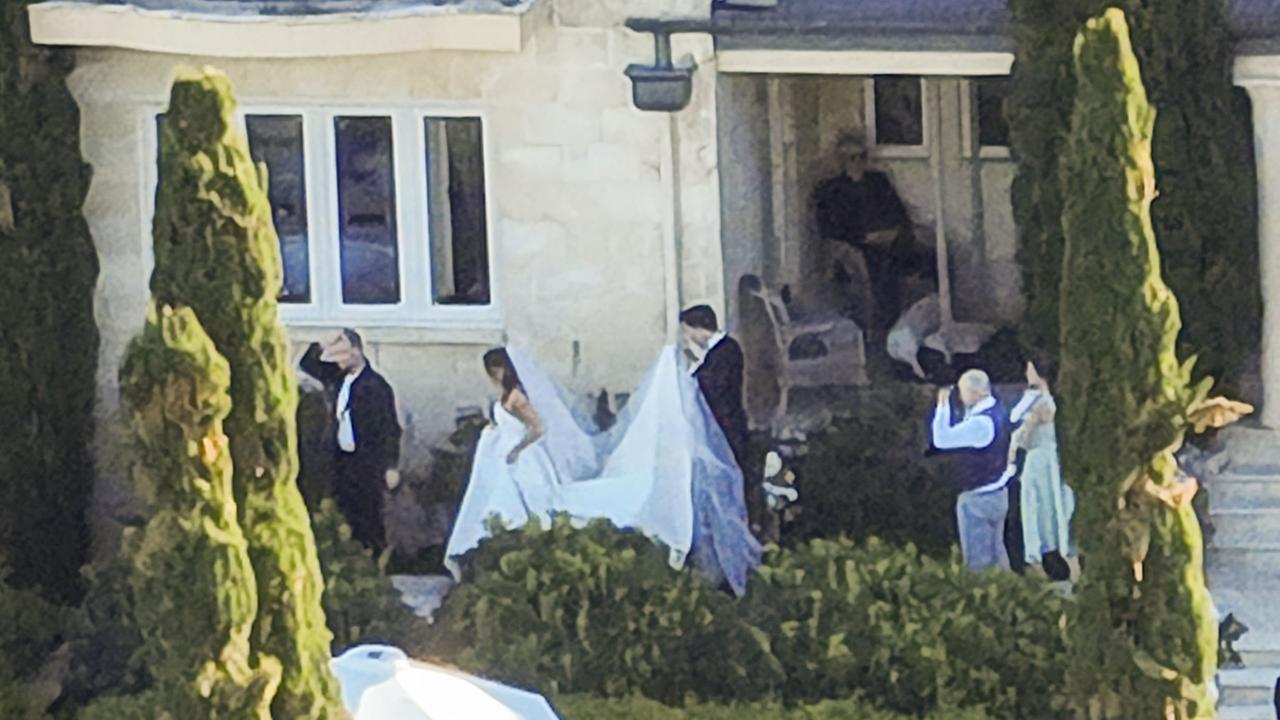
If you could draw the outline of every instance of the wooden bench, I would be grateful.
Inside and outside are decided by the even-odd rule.
[[[739,284],[740,327],[738,334],[742,340],[747,358],[745,377],[747,409],[754,427],[776,430],[787,413],[789,391],[793,388],[813,388],[837,386],[860,386],[868,383],[863,332],[853,320],[837,316],[794,320],[779,292],[768,289],[756,275],[744,275]]]

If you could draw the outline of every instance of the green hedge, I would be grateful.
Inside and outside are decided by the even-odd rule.
[[[1040,584],[1006,573],[976,575],[963,568],[957,556],[940,561],[873,540],[860,544],[847,540],[816,541],[791,551],[771,548],[746,597],[740,600],[712,589],[693,571],[672,572],[661,549],[636,534],[619,532],[602,522],[577,531],[561,521],[548,531],[532,527],[488,539],[466,561],[472,577],[450,595],[422,649],[453,659],[462,668],[554,694],[640,695],[676,706],[692,701],[809,703],[846,697],[856,689],[877,706],[903,713],[926,713],[942,708],[981,707],[997,718],[1061,718],[1061,667],[1069,602]]]
[[[776,720],[988,720],[989,716],[980,709],[944,709],[924,716],[904,715],[883,710],[863,701],[853,700],[825,701],[812,705],[789,708],[777,704],[723,705],[696,705],[680,708],[670,707],[642,697],[610,699],[589,696],[569,696],[556,700],[555,707],[563,720],[741,720],[745,718]]]

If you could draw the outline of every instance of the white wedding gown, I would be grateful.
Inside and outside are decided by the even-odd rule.
[[[497,516],[507,528],[519,527],[536,514],[546,527],[550,514],[565,514],[578,523],[604,518],[621,528],[635,529],[669,548],[672,566],[681,567],[688,556],[715,582],[726,581],[738,594],[744,593],[747,576],[759,563],[760,547],[748,530],[741,472],[696,383],[680,365],[678,348],[665,347],[609,433],[589,435],[569,407],[562,389],[525,354],[514,348],[507,349],[531,403],[547,430],[540,440],[522,452],[514,466],[506,463],[506,455],[525,436],[525,425],[497,405],[494,410],[496,426],[485,430],[477,447],[469,484],[446,550],[446,564],[456,579],[461,579],[460,559],[487,537],[489,518]]]

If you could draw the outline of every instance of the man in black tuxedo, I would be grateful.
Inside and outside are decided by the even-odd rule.
[[[335,466],[333,489],[337,504],[351,527],[353,538],[379,554],[385,546],[383,519],[384,490],[397,488],[400,481],[398,466],[402,431],[398,418],[394,394],[388,382],[370,366],[365,356],[361,336],[353,330],[345,329],[326,346],[313,342],[300,362],[301,369],[324,384],[333,413],[335,432],[326,434],[334,440]]]
[[[703,351],[703,357],[693,371],[710,409],[727,440],[735,459],[745,478],[748,474],[746,462],[749,436],[747,415],[744,406],[743,392],[744,354],[738,342],[719,329],[716,314],[710,306],[700,305],[685,309],[679,317],[685,340]]]

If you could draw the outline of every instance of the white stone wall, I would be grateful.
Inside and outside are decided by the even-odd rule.
[[[143,134],[151,121],[146,106],[165,103],[175,65],[211,64],[229,74],[240,98],[259,103],[330,100],[344,105],[399,103],[484,111],[487,122],[491,253],[506,338],[531,350],[559,378],[576,391],[629,391],[674,328],[671,268],[678,266],[684,303],[707,302],[723,309],[713,55],[709,37],[677,37],[676,59],[690,55],[700,65],[692,105],[676,117],[634,110],[623,68],[631,62],[652,63],[652,40],[622,28],[626,16],[706,13],[706,3],[698,0],[548,0],[533,10],[527,41],[521,53],[433,52],[351,58],[291,60],[216,60],[109,49],[81,49],[71,85],[82,110],[82,147],[95,173],[85,211],[103,263],[95,310],[103,338],[100,359],[96,451],[99,467],[98,517],[117,515],[127,504],[127,431],[120,417],[117,375],[124,346],[140,327],[147,298],[147,165],[155,163]],[[395,387],[407,429],[405,456],[409,470],[421,469],[430,447],[452,428],[456,407],[488,403],[489,391],[478,360],[482,351],[505,340],[503,331],[360,327],[365,332],[372,361]],[[289,332],[298,352],[307,341],[331,336],[332,328],[293,328]],[[101,549],[112,545],[116,528],[100,521],[97,538]],[[678,160],[671,157],[671,130],[678,132]],[[678,194],[682,212],[672,212]]]

